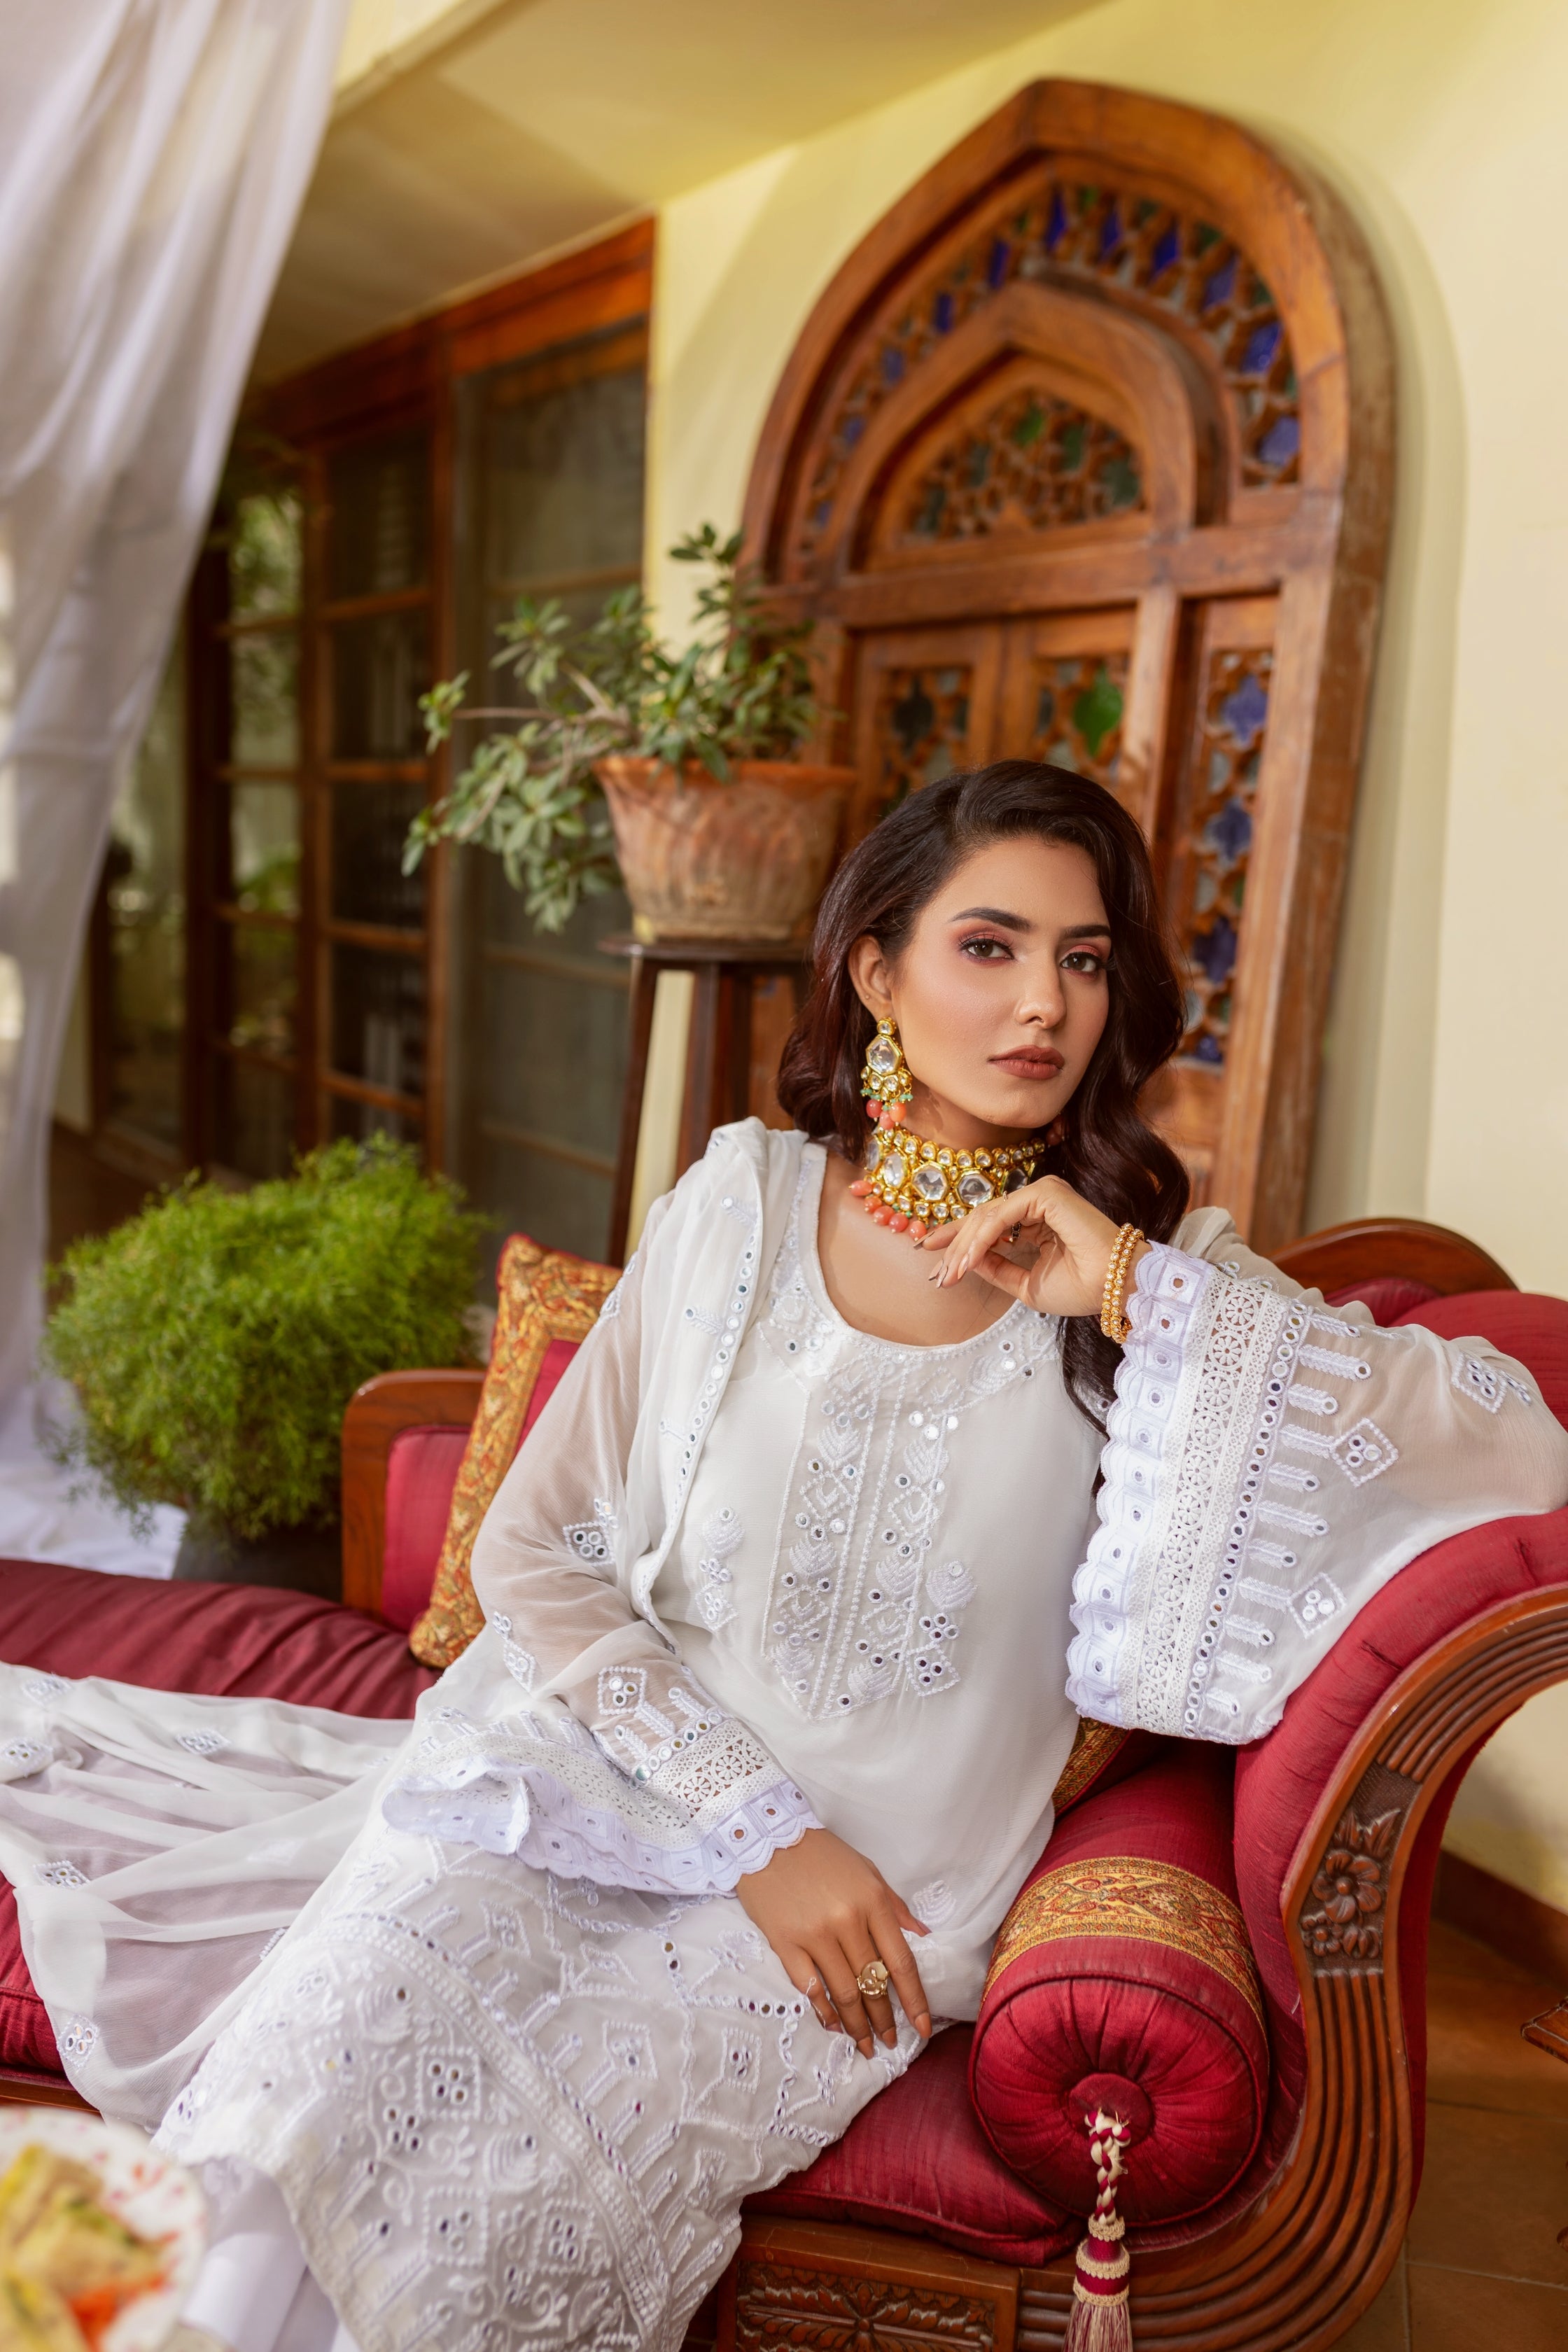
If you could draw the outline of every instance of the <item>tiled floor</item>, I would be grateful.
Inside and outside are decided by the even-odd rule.
[[[1429,1982],[1429,2096],[1425,2173],[1405,2247],[1383,2294],[1341,2343],[1341,2352],[1568,2352],[1568,2247],[1559,2243],[1559,2231],[1568,2234],[1568,2064],[1521,2040],[1519,2025],[1559,2000],[1568,1987],[1546,1984],[1451,1928],[1434,1925]]]

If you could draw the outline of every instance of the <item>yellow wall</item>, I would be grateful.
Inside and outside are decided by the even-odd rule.
[[[1568,365],[1568,10],[1550,0],[1110,0],[1105,5],[842,127],[771,155],[668,205],[660,218],[649,545],[659,549],[700,520],[737,518],[753,446],[773,383],[812,303],[846,254],[910,183],[1028,79],[1058,73],[1142,89],[1227,113],[1317,165],[1350,202],[1372,244],[1392,307],[1402,366],[1398,500],[1388,598],[1324,1082],[1311,1202],[1314,1224],[1370,1210],[1426,1215],[1472,1234],[1526,1286],[1568,1294],[1568,1226],[1563,1181],[1568,1129],[1568,711],[1558,656],[1568,602],[1568,440],[1560,421]],[[1542,1797],[1545,1785],[1568,1786],[1568,1706],[1544,1698],[1517,1722],[1467,1792],[1465,1851],[1551,1900],[1568,1905],[1568,1824]],[[688,583],[668,569],[656,581],[675,620]]]

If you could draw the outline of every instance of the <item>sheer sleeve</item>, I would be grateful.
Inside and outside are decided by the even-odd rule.
[[[628,1596],[634,1536],[626,1525],[626,1467],[641,1407],[643,1277],[640,1253],[627,1268],[512,1465],[478,1534],[471,1560],[474,1587],[509,1675],[526,1700],[480,1727],[446,1709],[387,1811],[394,1821],[601,1881],[689,1894],[727,1890],[817,1822],[806,1800],[751,1729],[711,1700],[659,1630],[638,1613]]]
[[[1497,1517],[1549,1511],[1568,1501],[1568,1438],[1525,1370],[1479,1339],[1447,1341],[1416,1325],[1381,1330],[1363,1306],[1329,1307],[1249,1253],[1220,1213],[1188,1221],[1196,1249],[1157,1246],[1142,1260],[1129,1311],[1131,1326],[1108,1419],[1098,1517],[1076,1585],[1068,1691],[1080,1712],[1116,1724],[1240,1743],[1271,1729],[1290,1696],[1361,1607],[1402,1566],[1442,1538]]]

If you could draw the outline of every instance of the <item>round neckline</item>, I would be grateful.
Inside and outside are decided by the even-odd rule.
[[[837,1331],[864,1345],[927,1360],[952,1357],[979,1349],[1005,1333],[1009,1327],[1031,1315],[1047,1321],[1023,1300],[1015,1300],[1004,1314],[981,1332],[961,1341],[929,1343],[894,1340],[866,1332],[851,1323],[833,1301],[821,1267],[817,1237],[827,1151],[822,1143],[807,1140],[803,1151],[802,1191],[795,1207],[797,1257],[803,1279],[816,1307]]]

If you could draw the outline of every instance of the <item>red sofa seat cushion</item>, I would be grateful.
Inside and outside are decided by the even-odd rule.
[[[30,1561],[0,1561],[0,1659],[75,1679],[93,1675],[142,1686],[200,1694],[276,1696],[353,1715],[391,1719],[412,1716],[418,1696],[436,1677],[411,1657],[404,1633],[340,1604],[287,1591],[244,1586],[164,1582]],[[59,2073],[54,2036],[23,1958],[13,1889],[0,1881],[0,2065]]]
[[[1065,2213],[1000,2160],[980,2127],[967,2085],[971,2029],[955,2025],[939,2033],[905,2075],[864,2109],[840,2140],[822,2153],[808,2169],[746,2201],[745,2211],[904,2230],[978,2257],[1033,2266],[1050,2261],[1081,2235],[1081,2222]]]
[[[1268,2052],[1261,2003],[1237,1899],[1232,1851],[1232,1751],[1215,1746],[1173,1743],[1129,1780],[1081,1802],[1058,1828],[1001,1931],[973,2043],[970,2085],[982,2125],[1003,2158],[1046,2197],[1069,2211],[1087,2212],[1096,2193],[1085,2118],[1101,2105],[1133,2126],[1121,2210],[1131,2223],[1169,2222],[1206,2208],[1243,2174],[1259,2140],[1268,2103]]]

